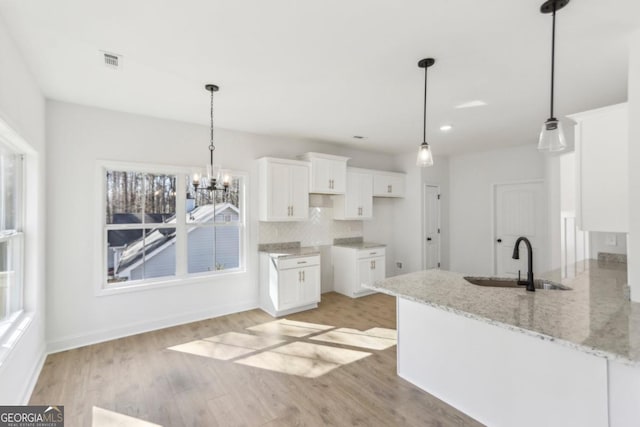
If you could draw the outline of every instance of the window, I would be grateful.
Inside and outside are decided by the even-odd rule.
[[[170,170],[150,170],[140,165],[125,168],[107,167],[102,169],[104,182],[105,198],[104,221],[104,268],[105,276],[102,282],[105,288],[125,287],[130,285],[162,282],[194,276],[241,270],[243,266],[242,252],[244,235],[243,177],[232,176],[228,190],[211,192],[192,187],[187,171],[175,167]]]
[[[187,233],[188,273],[198,273],[240,268],[240,243],[242,232],[242,219],[240,199],[240,178],[232,177],[229,184],[228,191],[196,191],[187,175],[186,179],[187,205]]]
[[[9,321],[14,315],[22,310],[23,304],[23,267],[22,198],[22,155],[16,152],[7,146],[0,144],[0,186],[1,190],[0,197],[0,325]]]

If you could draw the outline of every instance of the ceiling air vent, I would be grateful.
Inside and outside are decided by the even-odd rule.
[[[104,63],[106,67],[118,69],[121,65],[121,56],[116,54],[111,53],[103,52],[104,58]]]

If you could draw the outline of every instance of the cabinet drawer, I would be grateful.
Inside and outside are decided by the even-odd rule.
[[[277,259],[276,263],[279,270],[305,267],[320,264],[320,257],[316,255],[314,256],[301,257],[278,260]]]
[[[385,256],[385,248],[383,247],[379,247],[377,248],[366,249],[360,250],[358,251],[357,256],[358,259],[369,258],[374,257]]]

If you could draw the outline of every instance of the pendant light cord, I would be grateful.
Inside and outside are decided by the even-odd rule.
[[[423,142],[426,143],[426,132],[427,112],[427,74],[428,66],[425,66],[425,75],[424,96],[424,113],[423,134]]]
[[[550,118],[554,118],[554,91],[555,69],[555,34],[556,24],[555,26],[556,18],[556,6],[554,2],[553,6],[552,23],[552,48],[551,53],[552,51],[551,57],[552,55],[551,62],[551,85],[550,108]]]
[[[213,111],[213,90],[211,91],[210,108],[210,143],[209,147],[210,153],[210,163],[213,169],[213,152],[215,151],[214,138],[214,132]]]

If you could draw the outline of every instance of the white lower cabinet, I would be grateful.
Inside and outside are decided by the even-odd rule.
[[[386,278],[385,257],[385,247],[377,247],[364,249],[339,246],[332,246],[332,253],[334,272],[334,290],[337,292],[353,298],[370,294],[375,292],[361,286],[364,284],[371,284],[375,282]]]
[[[269,253],[260,253],[260,305],[263,310],[276,317],[317,307],[320,297],[321,282],[320,277],[320,255],[280,259],[271,257]]]

